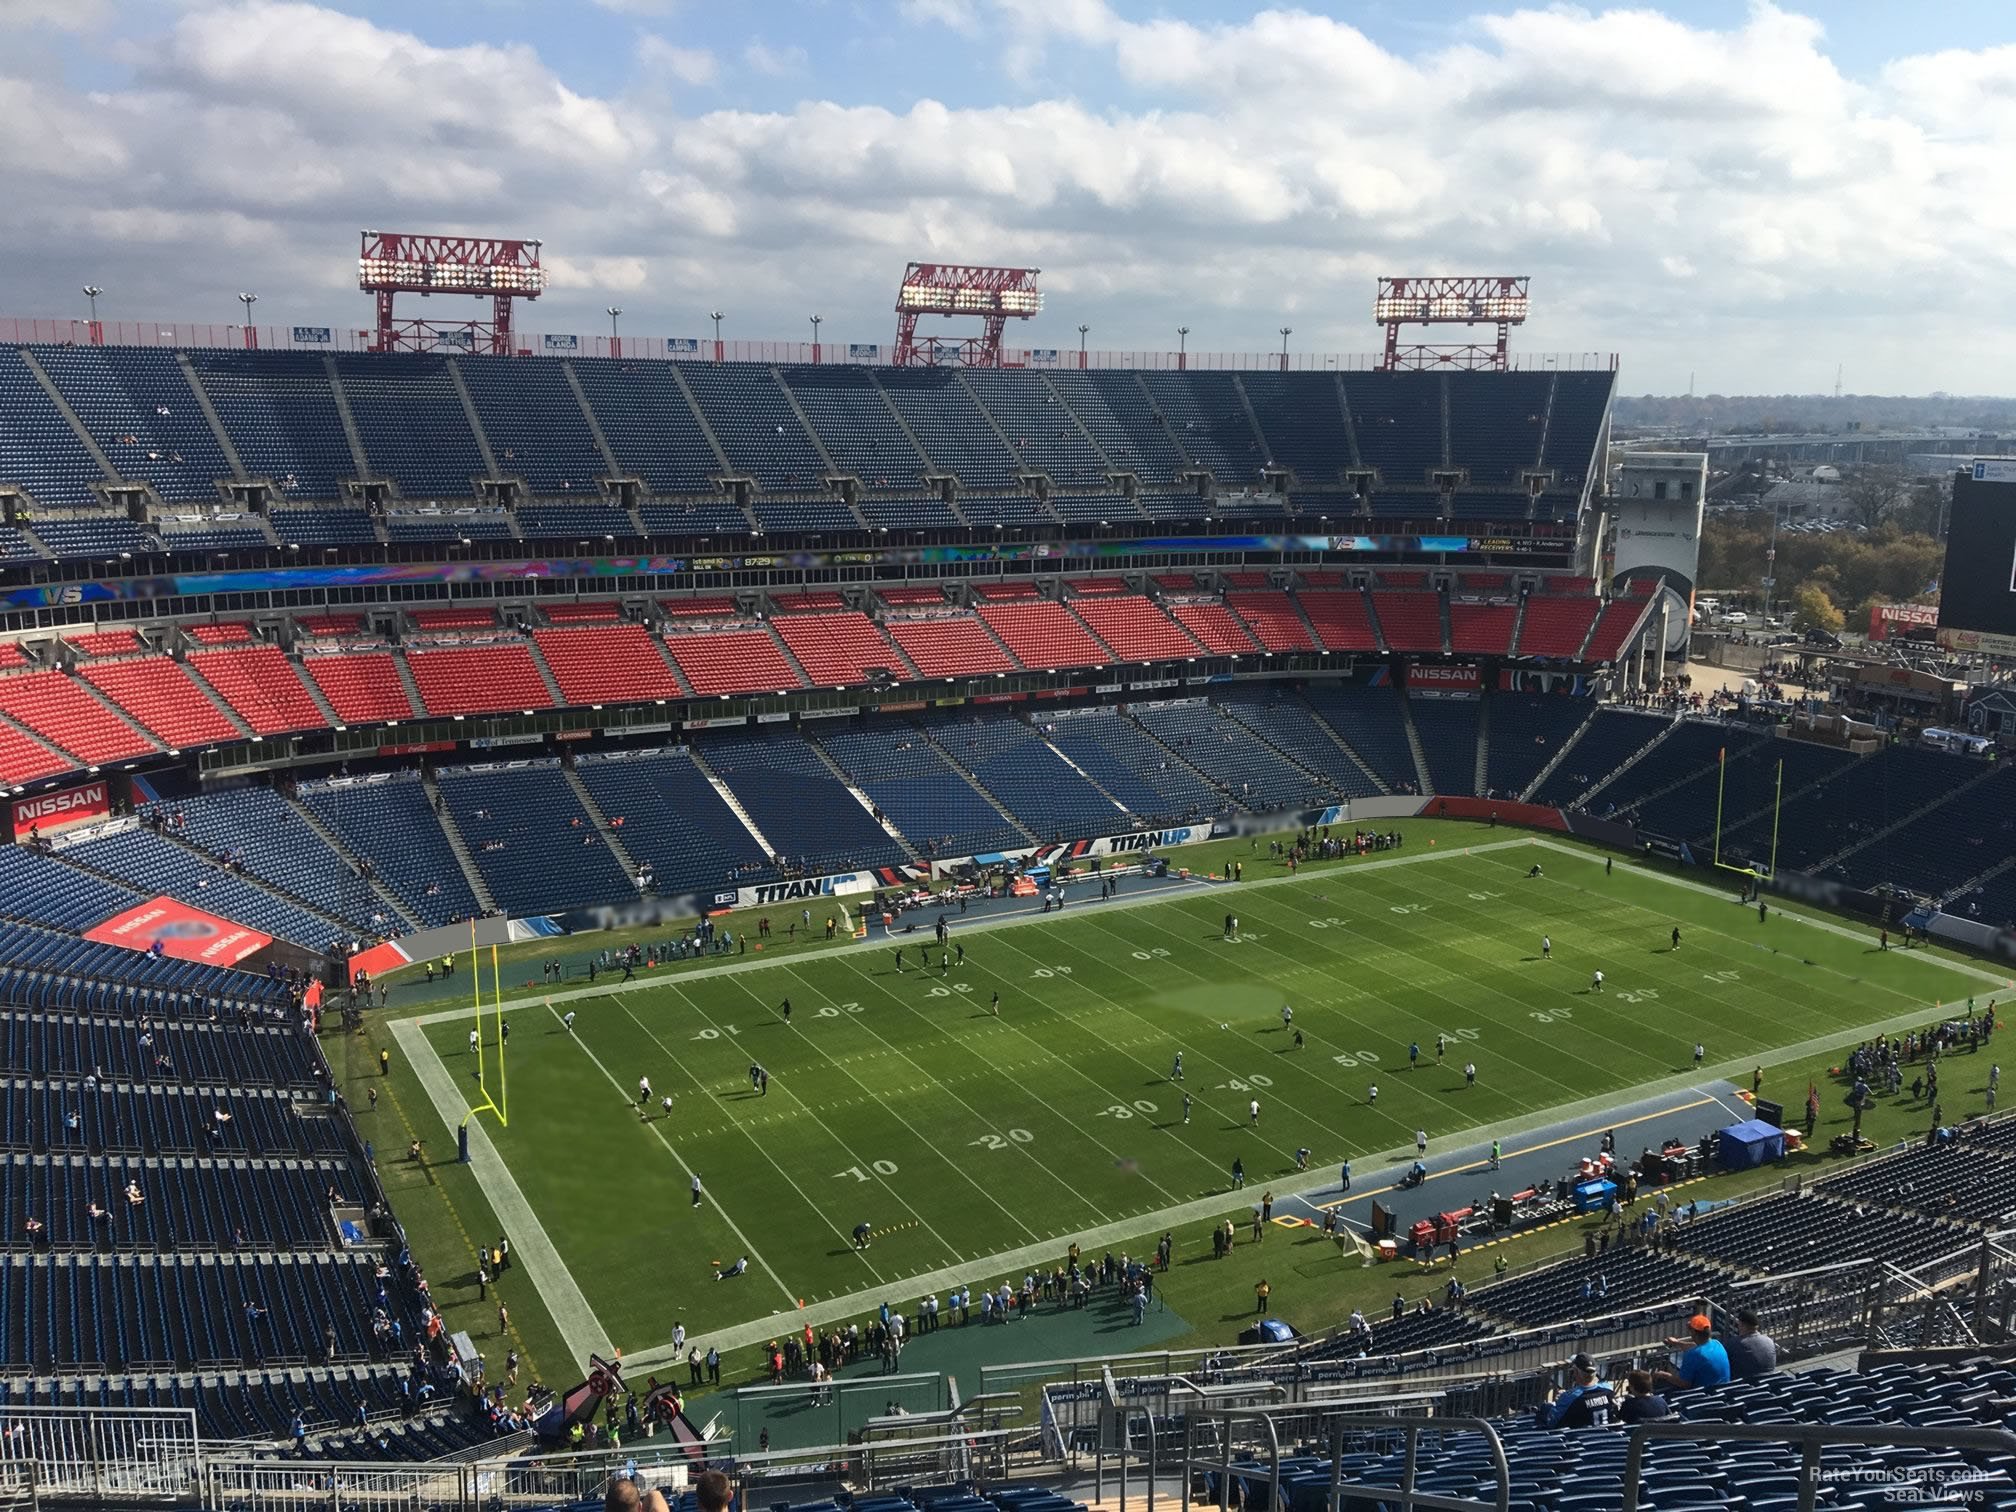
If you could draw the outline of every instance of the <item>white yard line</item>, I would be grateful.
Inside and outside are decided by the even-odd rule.
[[[467,1119],[470,1167],[510,1242],[513,1267],[521,1265],[576,1360],[585,1362],[590,1352],[607,1352],[611,1343],[571,1272],[550,1239],[479,1118],[468,1116],[466,1103],[452,1075],[416,1024],[410,1020],[391,1024],[392,1035],[450,1134]]]

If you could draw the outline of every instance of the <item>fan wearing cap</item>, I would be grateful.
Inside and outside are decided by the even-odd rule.
[[[1669,1337],[1665,1342],[1668,1348],[1678,1351],[1674,1369],[1656,1372],[1656,1381],[1685,1388],[1703,1388],[1718,1387],[1727,1383],[1731,1374],[1729,1357],[1725,1347],[1712,1337],[1712,1322],[1706,1314],[1696,1314],[1687,1320],[1689,1337]]]
[[[1612,1385],[1598,1379],[1595,1363],[1587,1353],[1577,1353],[1568,1364],[1570,1384],[1536,1410],[1536,1424],[1544,1428],[1608,1427],[1616,1421],[1617,1406]]]

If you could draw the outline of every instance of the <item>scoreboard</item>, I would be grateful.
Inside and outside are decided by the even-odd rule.
[[[1939,643],[1952,649],[2016,657],[2016,458],[1976,459],[1956,477],[1941,590],[1938,629]]]

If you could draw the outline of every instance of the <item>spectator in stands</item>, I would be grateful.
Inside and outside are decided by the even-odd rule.
[[[635,1479],[627,1477],[619,1477],[612,1480],[605,1495],[605,1512],[668,1512],[667,1504],[661,1492],[655,1488],[641,1488]]]
[[[1671,1410],[1664,1397],[1655,1392],[1653,1378],[1650,1372],[1639,1369],[1629,1372],[1626,1378],[1626,1396],[1620,1408],[1621,1420],[1627,1424],[1659,1420],[1670,1416]]]
[[[1753,1311],[1746,1309],[1738,1312],[1738,1339],[1729,1351],[1731,1375],[1737,1380],[1751,1380],[1775,1371],[1777,1363],[1777,1348],[1770,1336],[1761,1331],[1757,1314]]]
[[[1536,1424],[1544,1428],[1609,1427],[1616,1418],[1617,1406],[1611,1385],[1599,1380],[1594,1360],[1587,1353],[1577,1353],[1569,1363],[1570,1385],[1536,1410]]]
[[[1712,1337],[1712,1321],[1704,1314],[1695,1314],[1688,1321],[1689,1336],[1665,1339],[1666,1347],[1678,1351],[1674,1369],[1657,1371],[1655,1380],[1684,1388],[1712,1388],[1726,1384],[1730,1378],[1730,1362],[1726,1348]]]

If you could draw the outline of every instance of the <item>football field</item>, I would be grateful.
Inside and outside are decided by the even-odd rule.
[[[1460,1134],[1515,1140],[1568,1106],[1695,1072],[1694,1054],[1741,1085],[1776,1050],[1916,1017],[1991,989],[1988,974],[1920,952],[1878,952],[1874,936],[1794,910],[1762,922],[1729,891],[1677,880],[1571,846],[1466,830],[1470,842],[1277,876],[1260,849],[1244,881],[1073,903],[1059,914],[951,931],[965,959],[946,970],[925,926],[904,941],[845,944],[772,962],[662,969],[629,983],[510,1004],[508,1128],[487,1116],[472,1124],[480,1180],[569,1342],[656,1352],[677,1318],[696,1334],[750,1335],[801,1304],[848,1315],[1060,1263],[1066,1244],[1144,1250],[1165,1227],[1191,1243],[1215,1216],[1273,1192],[1335,1190],[1342,1159],[1363,1179],[1389,1180],[1426,1131],[1429,1163]],[[403,1027],[408,1047],[433,1050],[422,1077],[439,1112],[480,1100],[467,1009],[429,1014]],[[1806,1088],[1771,1085],[1765,1093],[1801,1109]],[[747,1272],[717,1282],[715,1269],[747,1256]],[[1247,1189],[1231,1196],[1237,1160]]]

